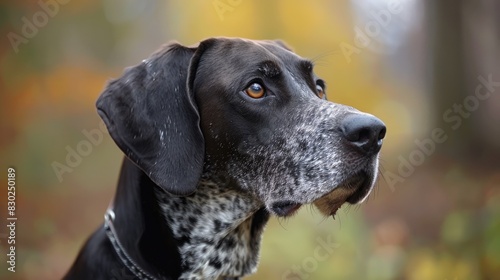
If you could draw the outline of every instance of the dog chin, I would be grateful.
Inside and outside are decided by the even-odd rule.
[[[316,200],[312,202],[324,216],[335,216],[336,212],[344,203],[355,204],[363,202],[369,194],[373,186],[375,180],[374,176],[369,176],[365,173],[360,173],[349,178],[330,192]],[[268,210],[275,215],[279,217],[290,217],[297,213],[300,207],[304,204],[293,201],[279,201],[268,206]]]
[[[358,204],[363,202],[369,195],[376,181],[377,177],[376,171],[378,166],[377,162],[373,165],[373,169],[366,170],[362,170],[350,176],[335,187],[328,193],[310,202],[299,202],[291,200],[285,200],[277,201],[267,206],[269,212],[279,217],[290,217],[297,213],[302,205],[311,203],[316,206],[323,215],[328,216],[335,216],[336,212],[340,209],[342,205],[346,203],[353,204]]]
[[[362,203],[368,196],[372,189],[377,175],[371,175],[366,172],[361,172],[348,178],[336,187],[330,192],[313,202],[313,203],[323,215],[335,217],[336,212],[339,210],[344,203],[355,204]]]

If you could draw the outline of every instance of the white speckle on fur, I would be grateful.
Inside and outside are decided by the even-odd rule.
[[[178,248],[182,258],[183,272],[179,279],[209,279],[216,280],[228,277],[242,277],[255,271],[258,261],[260,236],[250,236],[252,218],[259,209],[266,208],[271,212],[273,203],[281,201],[291,201],[302,204],[312,203],[330,193],[347,179],[363,170],[368,174],[376,174],[377,166],[377,158],[360,156],[345,149],[340,134],[334,132],[338,127],[339,116],[356,112],[348,107],[319,100],[303,105],[299,113],[282,117],[287,121],[273,123],[273,127],[263,128],[255,141],[248,140],[234,146],[234,154],[222,167],[215,165],[219,171],[221,167],[225,175],[239,187],[231,188],[224,184],[216,183],[209,174],[205,173],[194,194],[186,197],[173,196],[166,193],[158,193],[161,208],[175,238],[179,240],[187,240]],[[209,123],[210,127],[216,124]]]
[[[162,144],[163,146],[164,144],[164,131],[160,130],[159,135],[160,141]]]
[[[178,197],[161,192],[157,192],[161,208],[175,238],[188,241],[179,247],[179,252],[182,257],[183,273],[179,279],[183,280],[190,279],[201,279],[214,280],[227,277],[239,277],[256,272],[261,234],[252,237],[250,233],[254,214],[263,207],[263,203],[256,200],[251,196],[240,191],[202,179],[195,193],[187,197]]]

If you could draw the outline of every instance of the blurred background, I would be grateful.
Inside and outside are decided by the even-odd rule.
[[[0,2],[0,115],[0,198],[0,279],[58,279],[66,272],[85,240],[102,221],[103,214],[115,190],[122,154],[102,127],[93,104],[109,79],[119,77],[125,67],[138,63],[164,43],[174,40],[189,45],[212,36],[245,37],[255,39],[282,39],[300,55],[315,60],[317,74],[328,82],[328,100],[350,105],[379,117],[387,124],[388,132],[381,155],[380,180],[367,202],[359,206],[344,206],[335,219],[324,219],[314,208],[304,207],[295,218],[284,220],[271,219],[264,236],[258,273],[245,279],[450,279],[499,279],[500,271],[500,16],[500,2],[493,0],[421,0],[284,1],[210,0],[203,1],[105,0],[74,1],[70,0],[21,0]],[[16,168],[17,192],[17,264],[15,274],[6,270],[6,257],[8,229],[5,225],[7,212],[7,167]],[[328,253],[326,258],[318,258],[314,253],[319,247]]]

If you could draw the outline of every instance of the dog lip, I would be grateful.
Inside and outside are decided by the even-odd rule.
[[[361,171],[344,180],[343,182],[336,186],[333,190],[312,202],[324,215],[335,217],[336,212],[340,209],[343,204],[347,203],[352,204],[356,204],[363,200],[366,194],[371,190],[372,178],[367,171]],[[309,202],[298,202],[290,200],[284,200],[282,201],[277,201],[270,204],[269,209],[271,212],[280,217],[289,217],[296,213],[299,208],[304,204]]]
[[[338,185],[331,191],[313,202],[323,215],[335,217],[336,212],[339,210],[344,203],[355,204],[361,202],[371,188],[372,180],[368,172],[362,171],[351,176]]]
[[[345,201],[351,204],[356,204],[362,201],[363,199],[371,189],[372,181],[372,177],[366,173],[362,173],[357,176],[360,181],[356,182],[356,186],[352,186],[356,189],[354,193],[349,196]]]
[[[330,211],[329,216],[332,216],[335,220],[335,216],[337,212],[342,206],[345,203],[343,202],[339,202],[341,203],[337,203],[332,206],[332,210]]]
[[[297,211],[302,205],[301,203],[297,203],[292,201],[280,201],[273,203],[270,208],[277,216],[284,217],[290,216],[297,212]]]

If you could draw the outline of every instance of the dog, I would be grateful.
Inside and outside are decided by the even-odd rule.
[[[270,216],[291,217],[303,204],[314,204],[325,216],[333,216],[343,203],[356,204],[362,202],[373,188],[378,172],[378,157],[386,131],[384,123],[376,117],[347,106],[326,101],[326,83],[314,74],[312,62],[298,56],[281,41],[228,38],[209,38],[190,48],[174,42],[168,44],[136,66],[126,69],[121,77],[110,82],[97,100],[98,113],[105,123],[112,138],[125,155],[114,200],[105,215],[104,222],[87,241],[64,279],[213,279],[220,280],[239,279],[256,271],[262,233]]]

